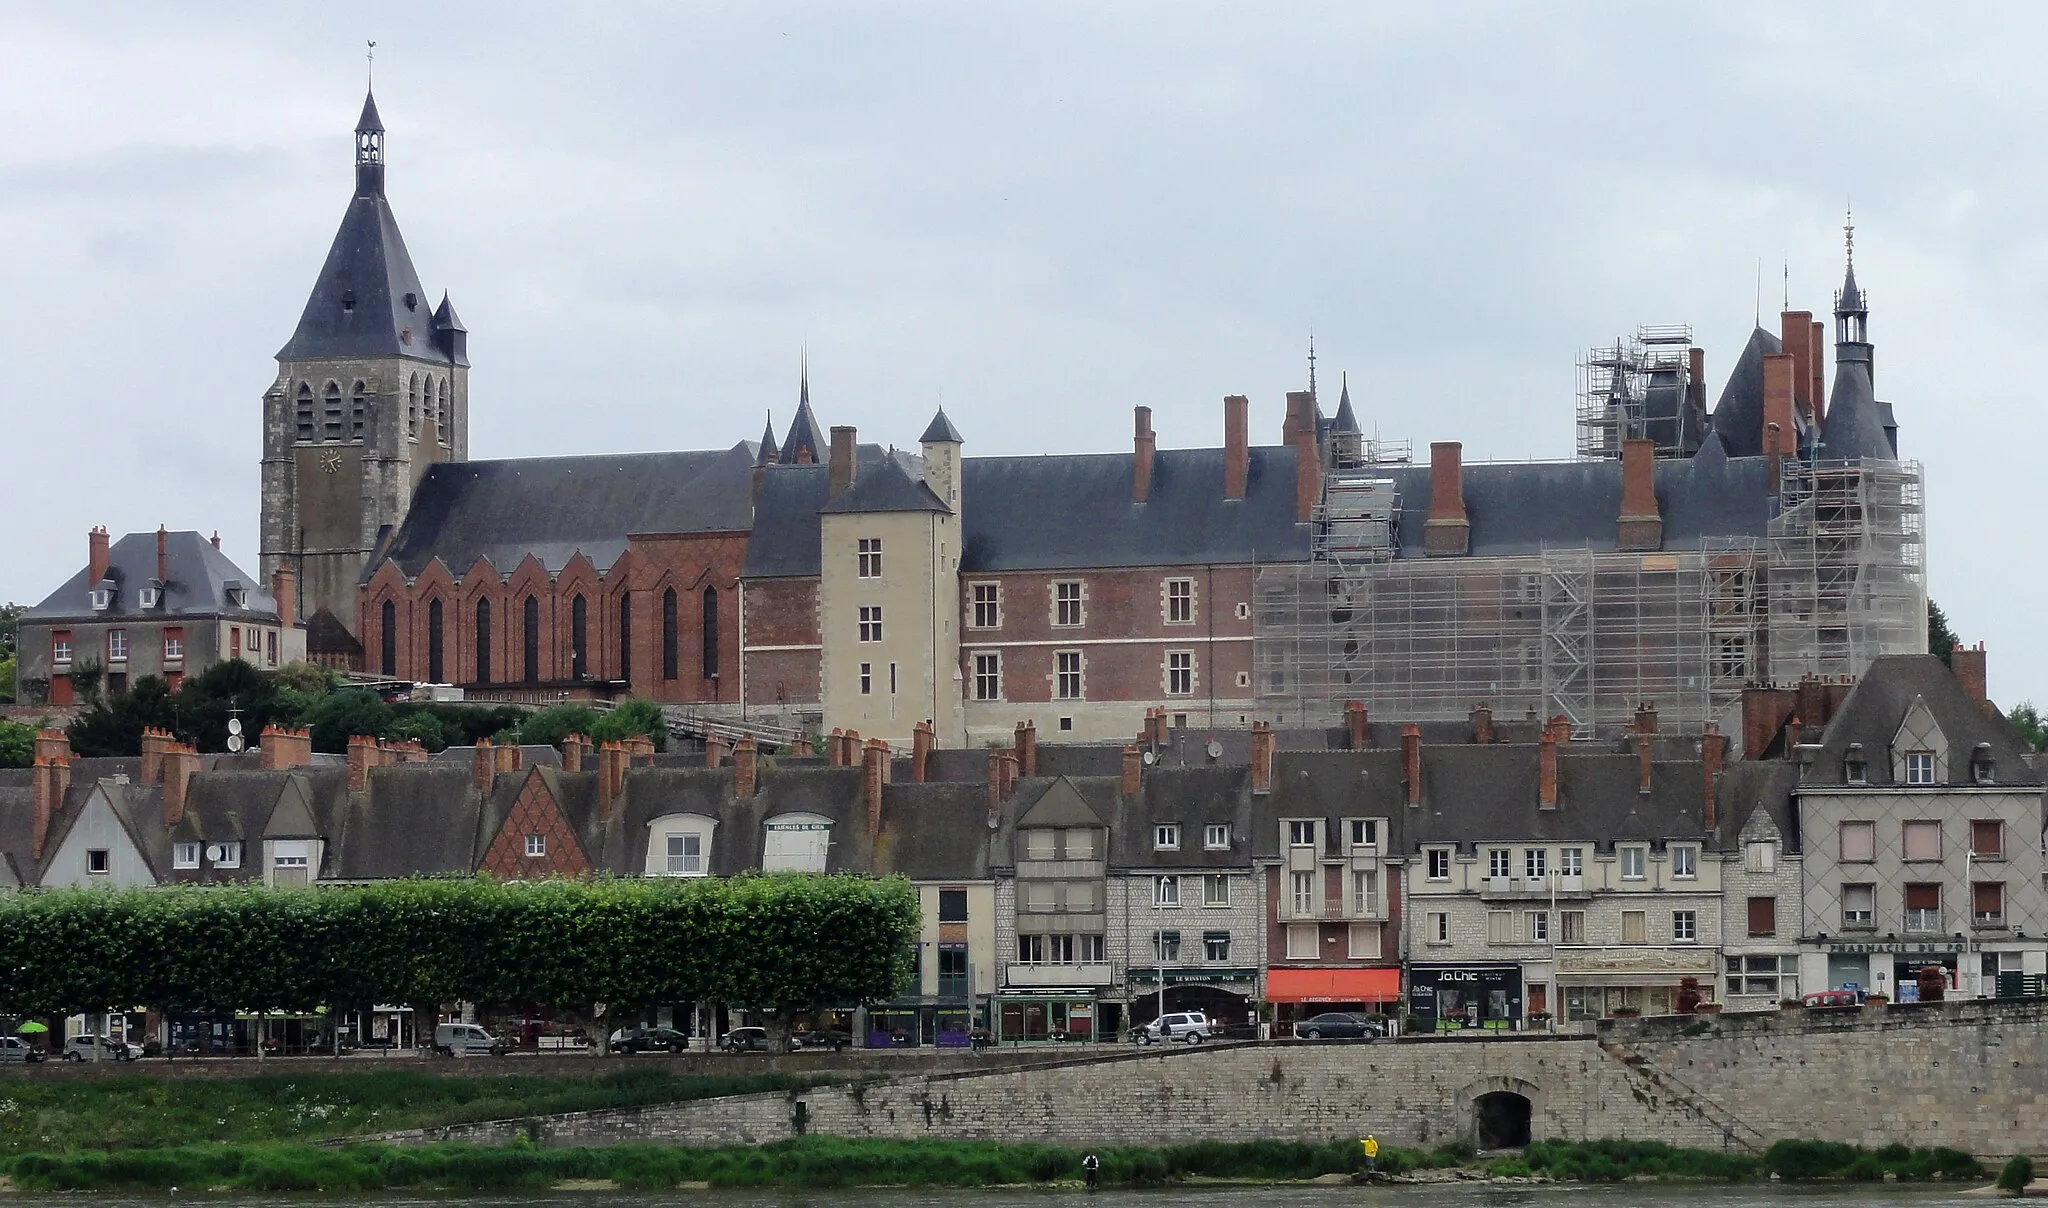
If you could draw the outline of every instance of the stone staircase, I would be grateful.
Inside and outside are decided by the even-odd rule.
[[[1771,1138],[1727,1107],[1689,1085],[1668,1070],[1655,1064],[1641,1051],[1603,1034],[1597,1041],[1600,1050],[1630,1074],[1648,1090],[1657,1094],[1668,1104],[1691,1112],[1719,1133],[1728,1147],[1760,1154],[1771,1144]]]

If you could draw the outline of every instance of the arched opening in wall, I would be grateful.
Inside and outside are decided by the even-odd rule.
[[[442,600],[436,598],[430,602],[428,612],[428,680],[437,684],[448,682],[445,678],[443,632],[444,612]]]
[[[1526,1147],[1531,1141],[1532,1104],[1528,1098],[1518,1093],[1507,1091],[1495,1091],[1479,1097],[1474,1104],[1477,1147],[1483,1150]]]
[[[587,678],[587,604],[584,595],[578,594],[572,598],[571,613],[571,678],[579,681]]]
[[[313,391],[309,384],[301,383],[298,389],[295,411],[296,440],[302,442],[313,442],[316,438],[315,405]]]
[[[523,629],[523,681],[530,684],[540,680],[540,631],[539,608],[537,597],[529,594],[524,600],[522,621]]]
[[[701,652],[702,674],[704,678],[716,680],[719,676],[719,601],[715,587],[705,587],[702,600],[702,648]]]
[[[448,391],[448,385],[446,379],[441,379],[436,388],[438,403],[436,411],[436,420],[439,444],[448,445],[451,441],[451,432]]]
[[[343,408],[341,387],[338,382],[330,381],[326,385],[324,397],[323,436],[326,441],[340,441],[343,437]]]
[[[353,386],[350,419],[350,440],[361,440],[365,433],[367,414],[368,395],[366,383],[358,379]]]
[[[662,614],[663,678],[668,681],[678,678],[678,603],[676,591],[672,587],[663,593]]]
[[[618,679],[631,685],[631,673],[632,614],[630,594],[622,593],[620,597],[618,613],[619,670]]]
[[[387,676],[396,675],[396,661],[397,639],[394,601],[386,600],[381,606],[380,625],[381,632],[380,667],[381,673]]]
[[[407,414],[407,438],[417,440],[421,403],[421,375],[413,374],[410,379],[408,385]]]
[[[491,683],[491,609],[488,599],[478,599],[475,610],[475,683],[486,684]]]

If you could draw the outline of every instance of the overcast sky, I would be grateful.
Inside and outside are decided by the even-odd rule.
[[[1939,5],[977,4],[0,4],[0,348],[10,451],[0,599],[38,600],[83,563],[86,529],[217,528],[237,562],[255,568],[261,401],[352,190],[350,131],[363,100],[363,41],[374,37],[392,203],[429,294],[448,288],[470,331],[473,457],[727,446],[790,418],[803,345],[821,422],[857,424],[864,439],[911,445],[941,400],[976,454],[1125,449],[1133,403],[1150,404],[1163,446],[1220,443],[1222,395],[1249,394],[1256,441],[1277,442],[1285,390],[1302,388],[1313,326],[1328,406],[1345,371],[1368,429],[1417,442],[1461,438],[1468,458],[1569,457],[1578,351],[1646,323],[1692,323],[1716,394],[1762,300],[1773,330],[1787,265],[1793,306],[1826,312],[1842,271],[1842,206],[1852,197],[1881,396],[1896,403],[1904,452],[1927,467],[1931,588],[1961,635],[1988,642],[1994,696],[2048,702],[2039,545],[2040,334],[2048,324],[2048,240],[2041,228],[2048,7],[1978,5],[1964,22]]]

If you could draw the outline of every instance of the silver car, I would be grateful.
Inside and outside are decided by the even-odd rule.
[[[134,1061],[144,1056],[140,1045],[104,1037],[81,1036],[73,1036],[65,1045],[63,1056],[67,1061],[79,1062],[90,1060]],[[98,1049],[97,1059],[94,1052],[96,1045]]]
[[[45,1059],[45,1054],[37,1047],[16,1036],[0,1036],[0,1063],[17,1063],[31,1064],[40,1062]]]

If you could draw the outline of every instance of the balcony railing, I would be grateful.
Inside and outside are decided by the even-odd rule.
[[[1943,912],[1938,909],[1909,909],[1905,911],[1904,929],[1907,933],[1926,934],[1939,934],[1945,931]]]

